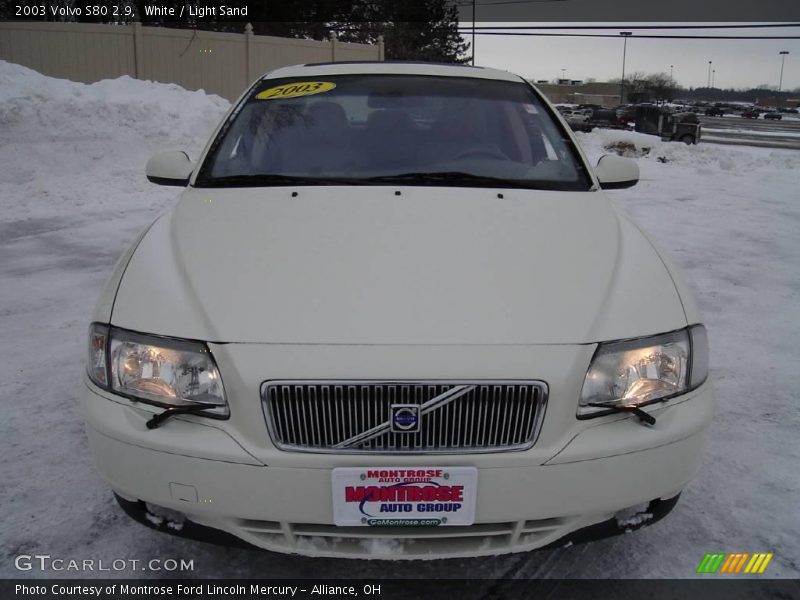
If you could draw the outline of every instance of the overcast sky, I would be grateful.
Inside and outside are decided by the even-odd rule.
[[[624,30],[633,32],[627,43],[626,72],[670,72],[670,65],[674,65],[673,75],[678,84],[687,87],[706,86],[708,77],[708,60],[712,61],[715,87],[749,88],[764,84],[777,87],[780,75],[781,61],[779,51],[786,50],[790,52],[785,61],[782,90],[800,88],[800,40],[738,40],[636,39],[635,34],[740,35],[800,35],[800,28],[681,30],[653,30],[635,29],[623,23],[617,30],[597,31],[582,31],[582,33],[617,33]],[[563,68],[568,79],[594,78],[600,81],[620,77],[622,68],[623,40],[614,38],[589,39],[585,38],[490,36],[476,35],[476,65],[501,68],[534,80],[561,77]],[[533,23],[512,23],[509,25],[537,25]],[[587,23],[587,25],[603,25],[612,23]],[[500,24],[496,23],[478,23],[483,26]],[[471,34],[465,33],[466,40],[471,41]]]

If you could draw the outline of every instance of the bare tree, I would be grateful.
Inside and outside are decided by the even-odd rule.
[[[648,74],[646,81],[647,89],[655,101],[672,101],[674,93],[674,82],[667,73],[663,73]]]
[[[673,80],[665,73],[653,73],[649,74],[642,72],[634,72],[626,75],[624,83],[627,95],[636,101],[652,100],[659,101],[668,101],[672,100],[676,87]],[[610,83],[620,83],[620,78],[609,80]]]

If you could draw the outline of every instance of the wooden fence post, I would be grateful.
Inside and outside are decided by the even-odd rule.
[[[144,79],[144,55],[143,50],[144,46],[144,42],[143,38],[144,34],[141,22],[139,21],[133,21],[133,38],[134,60],[134,77],[138,79]]]
[[[331,62],[337,62],[337,48],[338,40],[335,32],[331,32],[330,36],[331,54]]]

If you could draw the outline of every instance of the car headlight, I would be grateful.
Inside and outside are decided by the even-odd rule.
[[[586,375],[579,403],[578,417],[596,416],[621,407],[637,407],[664,400],[687,392],[703,383],[708,376],[708,347],[706,331],[702,325],[695,325],[685,329],[651,337],[599,344]]]
[[[210,351],[205,343],[143,334],[94,323],[90,329],[90,340],[88,370],[89,377],[98,386],[131,399],[169,408],[190,406],[199,403],[210,406],[201,414],[210,416],[228,417],[229,410],[219,372]]]

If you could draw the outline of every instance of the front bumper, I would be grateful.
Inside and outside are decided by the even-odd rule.
[[[153,411],[108,394],[89,384],[84,400],[89,440],[100,472],[132,514],[138,511],[149,522],[168,532],[190,534],[202,526],[225,532],[251,545],[270,550],[316,556],[407,559],[477,556],[531,550],[581,537],[579,531],[619,532],[651,523],[666,514],[699,465],[705,432],[713,413],[714,393],[708,382],[690,394],[647,409],[658,419],[655,427],[645,427],[627,415],[612,415],[577,424],[564,443],[540,444],[530,451],[481,455],[413,456],[289,456],[304,462],[286,462],[287,453],[274,453],[275,460],[267,460],[225,423],[189,417],[171,420],[169,426],[152,432],[143,425]],[[479,471],[475,525],[426,529],[341,527],[332,526],[331,468],[335,466],[475,465]],[[180,525],[149,516],[140,501],[183,513],[192,525]],[[649,503],[640,515],[615,525],[614,515],[626,508]]]
[[[115,493],[115,498],[120,506],[131,518],[152,529],[188,539],[227,546],[259,550],[263,549],[225,531],[184,519],[179,522],[171,521],[151,512],[147,502],[128,500]],[[530,550],[562,546],[592,541],[629,532],[656,523],[672,511],[679,499],[679,494],[669,499],[657,499],[650,502],[628,522],[613,518],[577,529],[544,546],[532,546]],[[449,537],[443,534],[437,538],[426,536],[420,541],[427,546],[427,554],[418,553],[411,555],[404,553],[390,558],[417,559],[455,557],[460,555],[442,552],[450,544],[463,554],[468,551],[463,545],[492,533],[488,529],[480,533],[472,526],[473,536],[464,535],[466,527],[454,532]],[[323,555],[340,557],[349,555],[365,558],[382,558],[381,553],[376,551],[375,556],[363,556],[365,548],[364,542],[370,543],[373,536],[362,535],[348,538],[347,533],[340,533],[332,540],[336,553],[327,553]],[[397,537],[398,529],[381,532],[386,539],[392,537],[393,545],[384,546],[387,550],[405,549],[407,542],[419,543],[420,531],[403,532],[414,537]],[[291,539],[278,540],[280,546],[296,546]],[[434,554],[431,541],[438,542],[439,555]],[[314,546],[318,548],[328,542],[321,537]],[[496,535],[513,536],[513,531]],[[512,549],[507,551],[523,551],[528,548]],[[303,530],[298,530],[297,535],[303,535]],[[492,554],[503,553],[501,549]],[[488,545],[484,540],[481,545]],[[475,556],[475,552],[468,555]]]

